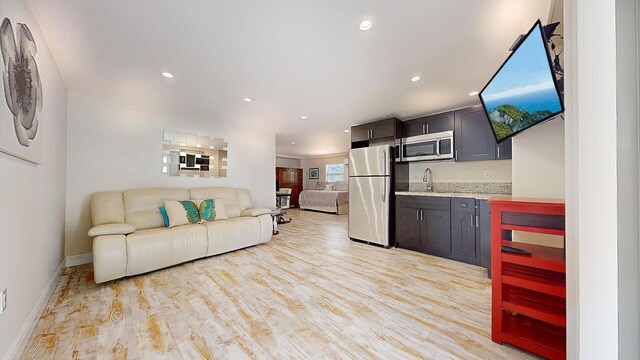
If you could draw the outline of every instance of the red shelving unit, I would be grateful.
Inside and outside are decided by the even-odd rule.
[[[550,359],[566,359],[566,279],[565,250],[551,247],[515,242],[503,239],[504,231],[516,231],[565,236],[565,227],[559,228],[558,224],[564,224],[565,207],[563,200],[508,198],[492,198],[488,201],[491,206],[492,306],[492,341],[499,343],[506,342]],[[532,256],[501,252],[502,245],[515,247],[531,252]],[[528,215],[516,217],[521,223],[513,224],[514,213]],[[512,220],[504,224],[504,218]]]

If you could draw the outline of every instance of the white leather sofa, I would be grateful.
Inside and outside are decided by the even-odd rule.
[[[148,272],[199,258],[215,255],[251,246],[269,241],[272,236],[272,221],[269,208],[253,208],[253,201],[249,190],[223,187],[210,187],[193,189],[171,188],[155,188],[128,190],[123,192],[103,192],[94,194],[91,199],[91,215],[94,228],[89,229],[89,236],[93,237],[94,278],[97,283]],[[192,224],[168,228],[164,226],[164,221],[159,209],[165,200],[212,199],[222,198],[226,209],[228,220],[216,220],[202,224]]]

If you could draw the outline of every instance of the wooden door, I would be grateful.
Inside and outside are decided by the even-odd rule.
[[[454,135],[455,141],[456,161],[495,160],[496,154],[496,142],[485,113],[482,107],[474,107],[455,111],[455,131]]]
[[[419,210],[415,208],[401,207],[396,207],[396,241],[399,247],[412,250],[420,251],[421,225],[422,224],[419,217]]]
[[[421,248],[423,252],[434,255],[444,257],[451,257],[451,215],[450,211],[421,209],[422,215]]]
[[[292,189],[289,206],[293,207],[297,207],[299,204],[299,195],[302,190],[303,184],[303,169],[297,168],[285,168],[278,167],[276,170],[276,178],[278,181],[279,188],[290,188]]]
[[[299,196],[302,191],[303,187],[303,169],[293,169],[293,176],[295,180],[294,184],[292,186],[292,194],[290,204],[293,207],[299,207]]]

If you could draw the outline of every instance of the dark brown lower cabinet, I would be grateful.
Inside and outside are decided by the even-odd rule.
[[[396,239],[402,239],[402,245],[398,244],[402,248],[418,251],[421,251],[421,230],[422,224],[420,221],[420,210],[412,207],[398,207],[396,210]]]
[[[470,198],[427,197],[422,196],[396,196],[396,239],[398,247],[485,267],[490,268],[490,236],[489,207],[486,202]]]
[[[451,240],[450,211],[423,209],[421,209],[422,231],[421,235],[422,249],[426,253],[432,254],[438,256],[446,257],[451,251]]]
[[[472,198],[454,198],[452,201],[452,243],[451,258],[470,264],[479,265],[480,255],[479,239],[477,235],[477,210],[476,199]]]

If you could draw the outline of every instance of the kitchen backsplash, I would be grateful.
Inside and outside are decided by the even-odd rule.
[[[466,193],[489,194],[512,194],[512,182],[433,182],[432,192],[453,193]],[[427,186],[426,182],[411,182],[409,185],[409,191],[423,192],[427,191]]]

